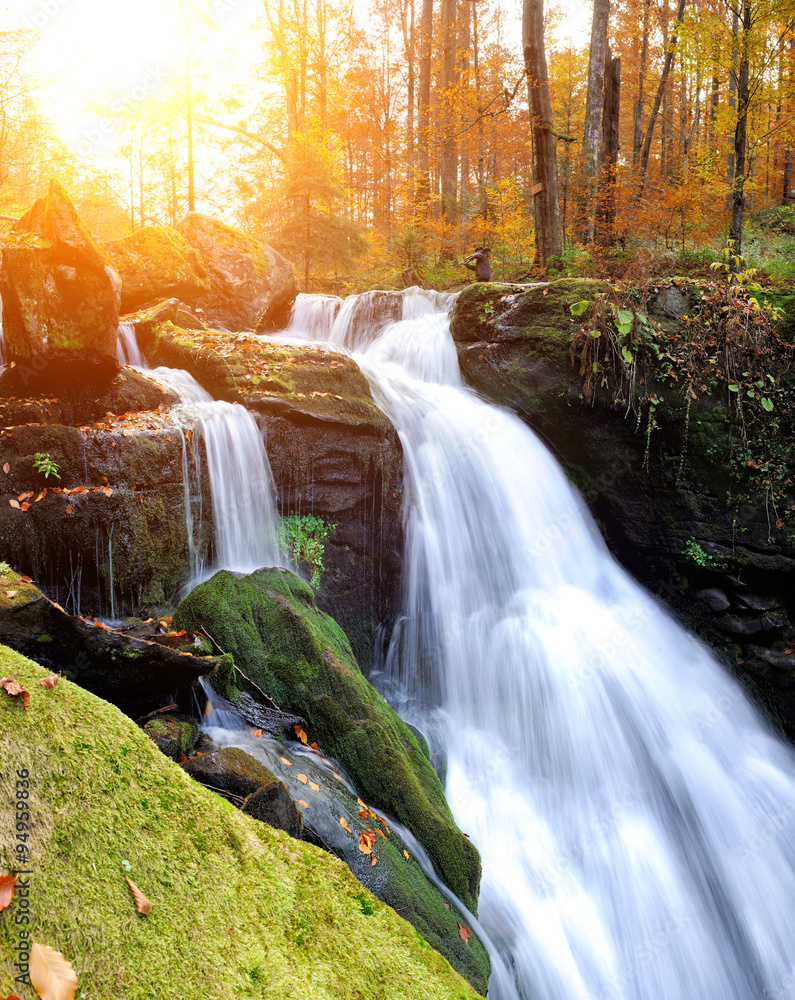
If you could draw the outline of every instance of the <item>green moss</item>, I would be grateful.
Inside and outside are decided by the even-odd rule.
[[[45,671],[11,651],[0,648],[0,669],[22,681],[33,695],[27,714],[18,700],[0,695],[0,759],[7,762],[0,776],[0,872],[16,867],[14,823],[17,768],[30,772],[32,938],[64,952],[79,974],[79,992],[106,1000],[145,1000],[178,996],[183,1000],[297,1000],[380,999],[398,995],[406,1000],[463,1000],[477,996],[440,955],[420,947],[412,927],[367,893],[338,859],[251,819],[194,782],[178,766],[166,759],[136,726],[113,707],[64,680],[51,692],[38,684]],[[24,993],[13,980],[19,897],[0,916],[0,991]],[[129,861],[129,875],[154,904],[149,918],[136,914],[121,861]],[[362,913],[363,895],[374,912]]]
[[[455,826],[438,779],[412,733],[359,671],[347,637],[333,620],[316,608],[311,587],[288,570],[263,570],[246,577],[223,571],[193,590],[180,605],[173,619],[174,628],[207,629],[246,673],[281,706],[305,717],[308,735],[342,763],[365,798],[406,824],[425,846],[441,878],[474,911],[481,872],[477,851]]]

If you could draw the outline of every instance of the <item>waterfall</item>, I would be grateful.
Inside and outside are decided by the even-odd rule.
[[[138,345],[135,328],[132,323],[123,322],[119,324],[117,338],[117,348],[120,364],[141,368],[145,367],[145,361]]]
[[[764,1000],[795,996],[795,755],[766,728],[744,695],[703,645],[689,635],[613,561],[579,497],[539,439],[510,412],[487,404],[462,385],[446,315],[450,300],[430,301],[412,290],[395,322],[375,314],[370,331],[361,326],[377,299],[346,300],[327,334],[355,352],[379,402],[400,432],[405,458],[407,501],[403,616],[388,655],[387,669],[404,702],[436,702],[448,754],[446,790],[454,815],[483,856],[480,921],[513,967],[517,989],[492,977],[491,1000],[519,995],[550,1000]]]

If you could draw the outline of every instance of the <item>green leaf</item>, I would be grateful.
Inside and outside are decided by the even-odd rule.
[[[589,335],[593,338],[598,338],[602,335],[600,331],[592,331]]]
[[[570,313],[576,317],[584,314],[591,304],[590,300],[581,300],[570,306]]]
[[[734,392],[738,392],[739,390],[739,386],[735,384],[730,384],[728,387],[730,391]]]
[[[774,407],[773,403],[768,397],[763,397],[761,401],[762,401],[762,405],[764,409],[768,412],[772,411]]]
[[[598,362],[594,362],[593,365],[593,369],[594,373],[598,373],[603,371],[604,369],[602,364]]]
[[[617,319],[618,323],[623,325],[627,324],[631,325],[633,321],[634,317],[633,313],[629,310],[619,309],[617,315]]]
[[[616,324],[618,332],[623,336],[627,336],[630,332],[632,328],[632,322],[624,323],[620,322]]]
[[[632,354],[630,350],[626,347],[622,347],[622,355],[626,363],[628,364],[632,363],[634,359]]]

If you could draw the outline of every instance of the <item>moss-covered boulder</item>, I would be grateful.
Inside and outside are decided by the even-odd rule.
[[[34,584],[0,563],[0,642],[28,656],[49,670],[67,676],[85,688],[123,708],[130,715],[138,717],[163,704],[180,688],[187,689],[201,676],[212,668],[215,661],[210,657],[198,657],[173,650],[159,644],[131,638],[101,625],[66,613],[61,607],[48,600]]]
[[[7,650],[0,650],[0,672],[14,675],[32,694],[28,713],[18,701],[0,693],[0,759],[7,763],[0,773],[0,874],[30,867],[35,869],[35,901],[28,926],[33,940],[62,951],[78,972],[79,992],[109,1000],[148,1000],[153,997],[283,1000],[356,996],[360,1000],[399,996],[405,1000],[473,1000],[478,995],[402,918],[368,893],[337,858],[252,819],[196,783],[162,755],[147,737],[116,709],[63,679],[53,691],[39,686],[44,670]],[[28,996],[29,988],[16,981],[22,896],[20,892],[0,917],[0,992]],[[20,787],[28,792],[31,832],[24,854],[17,850],[15,805]],[[138,916],[124,877],[126,873],[153,903],[150,917]]]
[[[210,281],[200,256],[179,231],[167,226],[147,226],[139,229],[130,236],[105,243],[104,247],[121,279],[121,310],[125,313],[174,297],[190,304],[210,292]]]
[[[196,249],[209,275],[211,292],[197,304],[202,305],[210,322],[231,330],[266,330],[286,325],[292,303],[297,295],[299,288],[293,265],[276,251],[240,231],[200,213],[192,212],[187,215],[178,228],[189,244]]]
[[[275,569],[244,576],[223,571],[193,590],[180,604],[173,621],[175,628],[207,628],[258,686],[274,697],[280,706],[303,715],[308,736],[342,763],[363,796],[408,826],[428,852],[440,877],[473,911],[476,907],[481,867],[476,849],[455,826],[439,780],[411,732],[360,672],[346,636],[333,620],[318,610],[310,587],[289,571]]]
[[[3,323],[7,359],[25,367],[38,383],[57,386],[79,378],[87,379],[90,369],[113,370],[119,368],[116,344],[120,303],[120,283],[108,256],[98,245],[80,219],[64,188],[55,180],[51,180],[47,195],[37,201],[15,225],[3,244],[0,271],[0,292],[3,304]]]
[[[157,714],[143,725],[143,730],[161,751],[169,758],[178,762],[193,754],[199,738],[199,730],[196,721],[189,716],[176,712],[169,714]]]

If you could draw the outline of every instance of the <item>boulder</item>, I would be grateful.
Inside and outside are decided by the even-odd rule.
[[[35,661],[53,672],[62,674],[86,689],[123,709],[129,715],[140,716],[172,699],[174,691],[187,687],[213,667],[215,661],[210,657],[194,657],[158,644],[130,638],[105,627],[68,614],[58,605],[51,602],[34,584],[0,563],[0,642]]]
[[[264,786],[268,786],[277,780],[267,767],[239,747],[226,747],[209,754],[183,761],[182,768],[195,780],[243,800]]]
[[[209,276],[210,292],[197,303],[204,308],[208,321],[229,330],[258,331],[283,327],[289,317],[290,308],[299,291],[298,281],[292,264],[274,250],[240,231],[194,211],[186,216],[178,228],[186,241],[196,250]]]
[[[302,838],[303,817],[289,793],[286,785],[270,772],[270,781],[262,786],[247,797],[243,806],[243,812],[252,817],[284,831],[294,838]]]
[[[190,305],[210,292],[210,281],[204,265],[198,253],[177,230],[167,226],[146,226],[127,237],[105,243],[104,247],[121,279],[121,308],[124,313],[154,304],[164,299],[177,298]]]
[[[177,762],[194,753],[199,736],[198,726],[193,718],[185,714],[174,711],[169,714],[157,714],[143,725],[143,730],[165,755]]]
[[[180,604],[172,622],[175,629],[205,627],[257,686],[270,694],[281,707],[303,715],[308,738],[342,763],[362,796],[374,806],[387,812],[410,828],[426,849],[440,877],[472,911],[476,906],[481,867],[476,849],[456,827],[437,776],[410,730],[361,674],[346,636],[332,619],[317,609],[310,586],[287,570],[271,569],[245,576],[222,570],[192,591]]]
[[[47,195],[37,201],[14,226],[3,246],[0,276],[6,356],[8,361],[21,365],[39,384],[52,385],[112,377],[118,367],[116,342],[120,304],[120,282],[108,257],[82,223],[64,188],[52,179]]]

